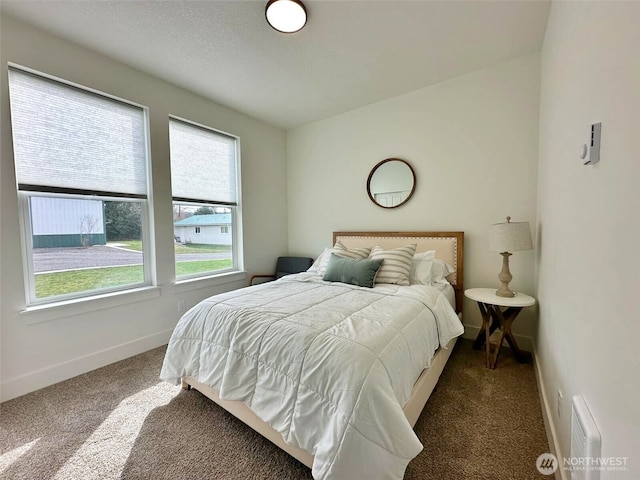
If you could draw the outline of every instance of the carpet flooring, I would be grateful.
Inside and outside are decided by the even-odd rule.
[[[309,470],[196,391],[188,391],[159,381],[158,377],[165,348],[159,348],[7,402],[0,405],[0,478],[15,480],[191,479],[236,480],[303,480],[312,478]],[[518,364],[506,349],[501,353],[497,370],[485,369],[483,351],[473,351],[469,340],[458,342],[435,390],[414,428],[425,448],[409,465],[404,480],[457,479],[505,480],[544,479],[535,466],[537,456],[549,450],[546,437],[532,364]]]

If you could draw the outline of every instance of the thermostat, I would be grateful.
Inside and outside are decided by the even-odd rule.
[[[584,165],[592,165],[598,163],[600,159],[601,126],[601,123],[595,123],[590,126],[589,139],[589,144],[583,144],[581,150],[580,157]]]

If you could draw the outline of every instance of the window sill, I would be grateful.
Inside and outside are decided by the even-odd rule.
[[[94,296],[62,301],[43,305],[30,306],[20,311],[20,315],[25,317],[25,324],[30,325],[58,319],[71,317],[105,309],[114,308],[124,305],[150,300],[160,297],[161,288],[157,286],[150,286],[125,291],[113,292]],[[176,293],[181,293],[214,287],[236,282],[246,283],[246,271],[236,271],[211,276],[187,279],[176,282],[173,286]]]
[[[144,287],[126,291],[112,292],[95,296],[51,303],[44,305],[30,306],[21,311],[20,314],[26,316],[26,325],[39,323],[88,313],[99,310],[118,307],[127,304],[158,298],[161,292],[160,287],[154,286],[149,287]]]
[[[204,277],[190,278],[176,281],[174,285],[174,291],[177,293],[182,293],[201,289],[205,289],[234,282],[242,282],[246,283],[246,271],[235,271],[226,273],[208,276]]]

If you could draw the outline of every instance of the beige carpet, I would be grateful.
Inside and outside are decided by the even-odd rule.
[[[158,379],[164,348],[160,348],[72,379],[0,405],[0,478],[37,480],[54,479],[90,480],[95,479],[176,479],[265,480],[311,479],[310,471],[198,393],[161,383]],[[498,368],[493,371],[484,368],[483,352],[471,350],[471,341],[461,341],[458,345],[416,426],[416,431],[425,448],[409,465],[405,478],[412,480],[447,479],[512,479],[551,478],[540,475],[535,468],[536,457],[548,449],[532,364],[517,365],[507,349],[501,352]]]

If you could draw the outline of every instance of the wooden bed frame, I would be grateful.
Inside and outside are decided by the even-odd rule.
[[[456,311],[460,316],[463,296],[463,258],[464,232],[333,232],[333,242],[340,240],[347,248],[359,246],[380,246],[384,248],[392,248],[415,243],[417,253],[436,249],[436,256],[452,265],[457,270],[447,278],[454,288],[456,301]],[[197,381],[191,377],[184,377],[181,382],[184,389],[194,388],[305,465],[311,469],[313,462],[313,455],[305,450],[293,446],[285,442],[282,435],[261,419],[242,402],[220,399],[218,391]],[[438,349],[431,362],[431,366],[423,371],[416,381],[409,399],[403,407],[404,413],[413,428],[435,386],[450,356],[457,339],[453,338],[446,347]]]

